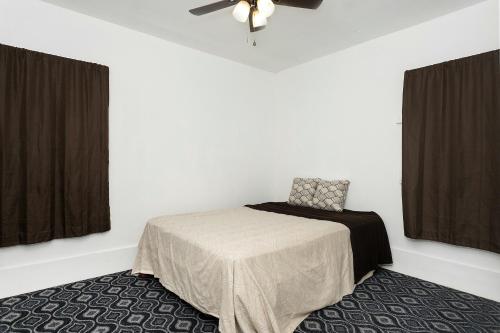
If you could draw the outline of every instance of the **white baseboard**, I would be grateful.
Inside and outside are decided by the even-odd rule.
[[[0,298],[12,296],[90,278],[125,270],[130,269],[137,250],[135,245],[89,253],[77,256],[60,258],[53,260],[23,265],[12,266],[0,268],[1,283],[0,288]],[[417,252],[392,247],[394,264],[386,268],[402,273],[500,302],[500,288],[498,288],[500,279],[500,271],[486,269],[444,259],[421,254]]]
[[[388,269],[425,280],[489,299],[500,302],[500,271],[473,266],[442,258],[425,255],[412,251],[392,247],[394,265],[387,267]]]
[[[95,277],[120,271],[131,269],[136,252],[136,245],[123,247],[88,253],[76,256],[60,258],[52,260],[21,265],[16,265],[0,268],[0,299],[7,297],[77,281]]]

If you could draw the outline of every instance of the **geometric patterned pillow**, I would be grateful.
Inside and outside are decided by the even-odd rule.
[[[332,211],[336,211],[341,212],[344,208],[345,203],[350,182],[347,180],[339,180],[329,181],[321,180],[318,184],[317,189],[313,197],[312,203],[312,207],[325,210]]]
[[[288,202],[290,205],[299,206],[303,206],[310,207],[312,204],[313,197],[316,191],[318,183],[322,179],[316,178],[315,179],[309,178],[294,178],[292,187]]]

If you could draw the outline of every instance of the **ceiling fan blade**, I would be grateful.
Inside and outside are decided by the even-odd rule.
[[[321,5],[323,0],[273,0],[273,2],[277,5],[287,6],[300,8],[311,9],[316,9]]]
[[[224,1],[219,1],[211,4],[199,7],[189,10],[190,13],[194,15],[198,16],[206,14],[226,8],[234,5],[238,2],[235,0],[222,0]]]

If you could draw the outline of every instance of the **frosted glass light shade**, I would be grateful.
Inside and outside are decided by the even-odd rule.
[[[241,0],[236,6],[233,11],[233,17],[239,22],[243,23],[247,21],[250,11],[250,4],[246,1],[245,0]]]
[[[252,21],[255,28],[258,28],[267,25],[267,18],[258,10],[254,10],[252,15],[253,15]]]
[[[257,5],[259,12],[265,16],[265,17],[269,17],[274,13],[275,7],[274,2],[273,4],[272,0],[258,0]]]

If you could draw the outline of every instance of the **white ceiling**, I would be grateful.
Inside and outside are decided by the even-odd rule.
[[[121,25],[180,44],[269,71],[276,72],[291,67],[354,45],[434,18],[483,1],[484,0],[324,0],[322,5],[317,11],[278,6],[266,29],[254,34],[257,44],[256,48],[247,44],[248,26],[237,22],[231,17],[231,7],[208,15],[197,17],[187,13],[189,9],[217,1],[218,0],[43,0],[57,5]]]

